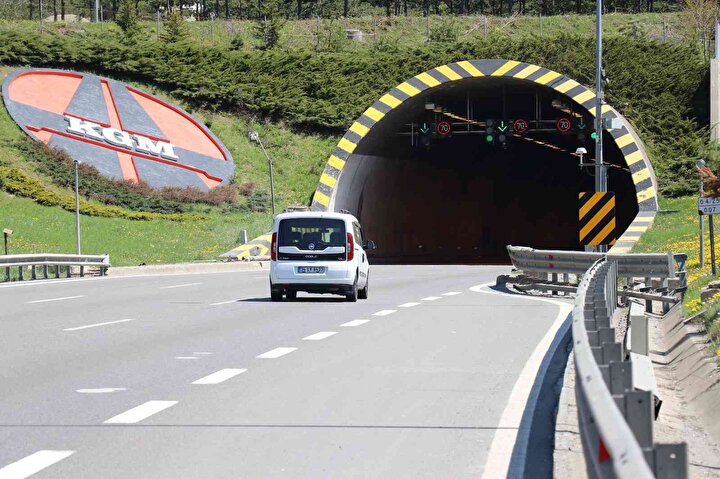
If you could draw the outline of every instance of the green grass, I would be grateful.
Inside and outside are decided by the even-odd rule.
[[[247,229],[250,240],[271,228],[271,213],[226,213],[220,208],[197,204],[193,209],[207,216],[205,220],[176,222],[164,220],[139,221],[81,216],[83,251],[90,254],[110,254],[113,266],[181,262],[216,259],[218,255],[238,245],[241,229]],[[236,165],[235,182],[239,184],[255,183],[258,191],[270,191],[267,161],[258,145],[249,141],[247,135],[250,128],[258,131],[274,164],[274,176],[278,211],[291,204],[308,204],[327,159],[337,141],[336,137],[295,133],[281,125],[258,121],[245,117],[196,111],[195,115],[206,122],[232,153]],[[0,192],[0,228],[14,229],[10,245],[10,253],[66,253],[75,251],[74,214],[58,208],[41,206],[28,199],[16,197]],[[0,165],[18,167],[44,181],[50,189],[62,190],[50,183],[49,178],[21,156],[14,144],[25,136],[2,106],[0,110]],[[148,85],[136,85],[177,104],[168,94]],[[0,67],[0,81],[13,69],[8,67]]]
[[[697,196],[680,198],[660,199],[660,211],[653,225],[641,238],[632,252],[662,252],[687,253],[688,288],[684,300],[684,307],[687,314],[694,314],[704,309],[707,311],[703,316],[705,326],[715,344],[720,344],[720,322],[718,315],[720,308],[720,299],[711,300],[703,305],[700,301],[700,290],[711,281],[719,279],[711,273],[709,232],[706,220],[704,243],[705,256],[703,265],[699,261],[699,222],[697,212]],[[720,245],[716,245],[717,260],[720,264]],[[720,231],[720,225],[716,220],[716,231]],[[719,361],[720,359],[720,348],[716,347]]]
[[[594,36],[594,15],[573,15],[544,16],[541,22],[539,16],[444,16],[432,15],[427,18],[417,15],[405,17],[361,16],[335,20],[323,19],[318,23],[316,19],[286,21],[281,32],[280,48],[314,50],[318,47],[317,32],[320,38],[320,50],[348,50],[372,48],[378,44],[399,47],[415,47],[428,42],[428,33],[434,29],[455,30],[460,38],[493,34],[512,36],[534,35],[553,36],[569,33]],[[608,13],[603,18],[605,35],[646,35],[657,40],[666,39],[676,41],[691,38],[693,34],[683,27],[682,13],[644,13],[636,14]],[[256,48],[259,42],[252,33],[255,22],[250,20],[227,20],[215,20],[212,36],[209,21],[188,22],[193,40],[200,43],[229,46],[232,40],[237,37],[242,38],[245,50]],[[47,23],[43,26],[46,31],[72,32],[108,30],[120,30],[113,22],[107,22],[102,26],[90,23]],[[362,30],[365,34],[364,42],[328,41],[329,34],[342,28],[352,28]],[[12,28],[36,32],[41,28],[38,21],[17,20],[12,22]],[[141,23],[143,35],[152,39],[156,38],[156,22],[145,21]],[[0,20],[0,27],[10,22]]]
[[[250,238],[266,232],[271,226],[271,214],[265,213],[224,214],[217,211],[209,213],[207,220],[178,222],[163,220],[143,221],[81,216],[82,252],[89,254],[110,254],[111,261],[114,266],[187,262],[197,260],[217,259],[217,255],[238,245],[241,229],[247,229]],[[74,214],[55,207],[43,207],[29,199],[16,197],[0,191],[0,227],[15,230],[10,239],[10,253],[75,253],[75,223]]]

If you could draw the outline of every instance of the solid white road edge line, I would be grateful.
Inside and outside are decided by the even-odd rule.
[[[26,302],[26,304],[33,304],[64,300],[75,299],[84,297],[84,295],[76,295],[78,296],[73,296],[54,298],[38,300],[30,301]]]
[[[441,299],[441,297],[435,296],[429,296],[431,297],[422,298],[421,301],[434,301],[440,299]]]
[[[372,316],[386,316],[392,314],[396,312],[396,310],[382,310],[372,314]]]
[[[238,369],[226,368],[218,371],[195,381],[190,384],[199,385],[213,385],[221,383],[238,375],[247,371],[247,369]]]
[[[0,479],[24,479],[74,454],[77,451],[45,450],[40,450],[26,457],[8,465],[0,469]]]
[[[343,327],[356,327],[363,324],[370,322],[370,320],[358,319],[359,320],[354,320],[344,323],[339,326]]]
[[[513,387],[512,391],[498,423],[491,445],[483,472],[482,479],[490,479],[508,476],[512,454],[517,438],[523,414],[526,408],[529,397],[543,359],[561,326],[565,321],[573,308],[572,304],[544,298],[522,296],[517,298],[550,303],[559,307],[558,315],[544,336],[536,346],[525,365]],[[485,290],[487,286],[495,284],[495,282],[490,282],[468,288],[474,292],[507,296],[501,292]]]
[[[463,293],[461,292],[454,291],[452,292],[443,293],[442,296],[453,296],[458,295]]]
[[[133,321],[137,319],[121,319],[123,320],[112,321],[108,322],[98,323],[82,326],[70,328],[63,329],[63,331],[75,331],[92,328],[108,325],[121,323]]]
[[[204,283],[198,282],[196,283],[190,283],[182,284],[167,286],[160,287],[159,289],[171,289],[185,287],[201,285]]]
[[[421,304],[422,303],[414,302],[410,302],[399,305],[398,307],[404,308],[408,308],[416,306]]]
[[[281,347],[269,351],[258,356],[256,358],[267,359],[271,359],[278,358],[285,355],[290,353],[298,349],[293,347]]]
[[[322,340],[334,335],[338,334],[338,332],[323,331],[325,332],[320,332],[303,338],[303,340]]]
[[[175,405],[178,401],[151,400],[138,406],[104,421],[105,424],[135,424],[149,417]]]

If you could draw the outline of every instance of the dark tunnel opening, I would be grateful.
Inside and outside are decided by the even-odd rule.
[[[374,263],[508,263],[506,244],[524,245],[540,248],[583,250],[578,238],[578,193],[594,189],[593,167],[579,167],[579,157],[574,154],[578,147],[587,148],[586,160],[594,158],[594,140],[591,136],[593,117],[568,98],[549,88],[513,78],[481,78],[458,81],[421,93],[390,112],[380,124],[371,130],[348,160],[337,188],[334,210],[345,209],[357,215],[368,237],[380,246],[371,256]],[[620,152],[609,134],[605,133],[605,161],[615,166],[608,169],[608,188],[616,194],[617,237],[626,229],[638,211],[633,181]],[[440,122],[450,123],[452,132],[445,137],[437,132]],[[557,123],[569,118],[572,127],[566,132],[558,131],[568,125]],[[526,121],[528,129],[522,133],[522,124],[512,123],[519,119]]]

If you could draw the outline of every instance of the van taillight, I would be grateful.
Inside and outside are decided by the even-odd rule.
[[[272,235],[270,252],[271,254],[271,260],[276,262],[277,258],[277,232],[274,232]]]
[[[347,261],[352,261],[354,258],[354,243],[353,234],[351,233],[347,233]]]

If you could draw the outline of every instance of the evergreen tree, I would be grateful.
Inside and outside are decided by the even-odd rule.
[[[285,21],[282,16],[278,0],[267,0],[260,5],[258,10],[259,14],[254,30],[255,37],[260,40],[261,44],[260,48],[267,50],[275,47],[279,41],[280,33]]]
[[[184,17],[179,9],[171,12],[163,23],[164,30],[161,36],[162,40],[168,43],[179,43],[188,39],[190,32]]]
[[[132,37],[137,33],[138,29],[137,17],[135,11],[134,5],[132,0],[120,0],[120,1],[115,21],[123,31],[127,37]]]

